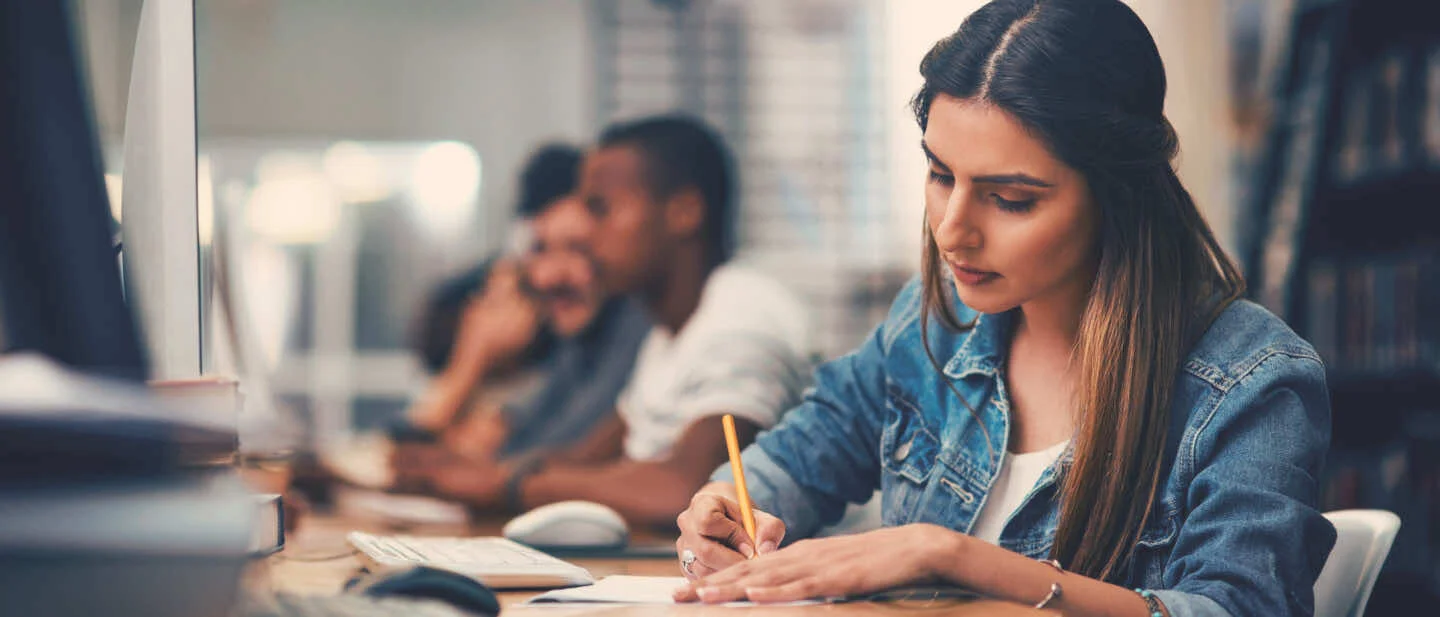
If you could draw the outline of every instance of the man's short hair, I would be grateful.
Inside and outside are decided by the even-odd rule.
[[[573,192],[577,186],[581,152],[571,145],[554,143],[543,146],[529,156],[520,175],[518,202],[516,206],[516,215],[527,219],[536,217],[557,200]]]
[[[691,116],[677,114],[650,117],[614,124],[604,130],[599,139],[599,147],[630,146],[640,152],[644,165],[645,182],[652,197],[658,200],[666,199],[681,189],[692,188],[698,192],[704,203],[703,235],[713,264],[727,261],[732,254],[734,242],[734,165],[729,151],[720,136],[702,121]]]

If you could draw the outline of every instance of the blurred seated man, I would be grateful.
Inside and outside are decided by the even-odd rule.
[[[516,256],[530,250],[533,220],[562,197],[573,193],[576,187],[581,153],[577,148],[563,144],[548,144],[539,148],[527,158],[519,180],[519,193],[515,211],[517,221],[507,245],[511,258],[490,257],[474,267],[439,284],[429,296],[414,325],[413,336],[414,346],[427,370],[434,375],[442,374],[449,363],[454,349],[460,322],[466,307],[482,293],[496,264],[504,261],[514,263]],[[553,333],[544,328],[515,361],[516,368],[527,368],[541,362],[547,357],[553,343]]]
[[[587,435],[613,410],[614,402],[627,381],[641,342],[651,326],[644,310],[636,302],[622,298],[607,298],[600,292],[590,261],[578,251],[588,229],[588,216],[579,200],[562,196],[542,206],[532,222],[534,242],[521,261],[501,260],[492,267],[482,293],[467,302],[459,318],[454,346],[443,372],[435,379],[432,387],[408,413],[409,420],[421,429],[439,433],[445,449],[407,447],[396,453],[396,467],[405,467],[410,459],[434,460],[454,454],[470,460],[535,456],[567,450]],[[544,364],[541,384],[533,394],[503,404],[467,406],[492,378],[534,352],[535,340],[546,330],[555,336]]]
[[[584,163],[580,193],[589,216],[588,245],[604,288],[633,295],[644,303],[655,325],[644,343],[635,370],[617,406],[618,413],[599,428],[574,455],[477,465],[435,466],[428,477],[439,492],[481,508],[517,511],[565,500],[586,500],[611,506],[632,524],[669,527],[715,468],[728,459],[720,416],[733,413],[742,442],[748,442],[798,401],[809,374],[807,320],[800,303],[783,285],[750,269],[729,264],[734,179],[730,159],[718,137],[697,121],[682,117],[658,117],[610,127]]]

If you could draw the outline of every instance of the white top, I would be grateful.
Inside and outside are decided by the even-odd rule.
[[[626,426],[625,455],[633,460],[653,460],[665,457],[676,440],[693,421],[728,412],[767,428],[774,425],[782,413],[798,403],[810,373],[808,320],[800,301],[786,288],[769,277],[739,266],[725,265],[714,270],[707,279],[697,309],[677,334],[672,334],[660,325],[654,326],[641,346],[631,378],[616,404]]]
[[[1043,450],[1021,454],[1005,453],[999,472],[971,530],[972,536],[993,544],[997,544],[1004,526],[1012,514],[1016,511],[1044,473],[1058,458],[1069,443],[1068,439]]]

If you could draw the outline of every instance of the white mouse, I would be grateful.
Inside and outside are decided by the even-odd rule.
[[[534,547],[579,548],[604,548],[625,546],[628,540],[628,528],[623,518],[614,510],[601,504],[584,501],[564,501],[536,508],[513,519],[503,527],[502,534],[505,538]]]

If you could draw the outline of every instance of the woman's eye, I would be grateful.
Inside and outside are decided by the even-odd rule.
[[[947,186],[951,185],[954,179],[952,175],[947,174],[943,174],[934,170],[930,170],[928,176],[929,180],[936,183]]]
[[[1009,200],[1002,197],[997,194],[992,194],[991,196],[997,206],[1001,209],[1009,212],[1022,213],[1030,210],[1035,203],[1035,199],[1015,200]]]

